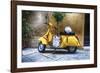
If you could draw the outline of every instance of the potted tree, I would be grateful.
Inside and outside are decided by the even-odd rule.
[[[56,25],[57,27],[57,33],[56,33],[54,37],[53,35],[53,46],[55,47],[59,47],[60,43],[60,28],[59,30],[60,26],[60,23],[63,19],[65,15],[64,13],[60,12],[55,12],[54,11],[53,16],[55,19],[57,23]]]

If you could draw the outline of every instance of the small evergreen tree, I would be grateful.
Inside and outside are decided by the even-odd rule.
[[[54,12],[53,15],[57,23],[57,35],[60,35],[60,28],[59,30],[60,21],[61,23],[64,18],[65,14],[66,13],[59,12]]]

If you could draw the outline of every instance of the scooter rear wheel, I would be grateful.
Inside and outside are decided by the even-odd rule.
[[[69,46],[68,48],[68,52],[71,53],[75,53],[77,51],[77,47],[73,46]]]

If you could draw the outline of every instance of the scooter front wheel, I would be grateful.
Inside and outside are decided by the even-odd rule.
[[[42,53],[45,52],[46,45],[45,45],[40,42],[38,46],[38,51]]]

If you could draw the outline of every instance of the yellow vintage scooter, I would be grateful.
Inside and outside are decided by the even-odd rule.
[[[55,30],[56,30],[54,25],[50,23],[49,22],[48,32],[47,30],[46,34],[39,38],[39,40],[38,51],[42,53],[46,51],[45,50],[48,45],[50,45],[55,48],[66,49],[67,49],[69,53],[75,53],[78,48],[81,47],[81,46],[80,42],[78,38],[75,34],[74,32],[68,33],[64,33],[64,32],[60,34],[59,38],[60,36],[59,40],[59,46],[54,46],[57,44],[58,42],[56,41],[55,45],[53,43],[53,39],[55,35]],[[52,44],[53,44],[53,45],[52,46]]]

